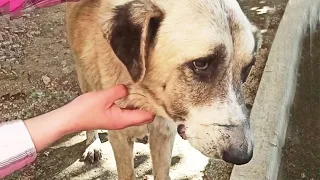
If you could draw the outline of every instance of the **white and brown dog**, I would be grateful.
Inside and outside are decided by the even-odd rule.
[[[249,123],[248,112],[245,106],[242,93],[242,86],[254,61],[254,57],[259,48],[260,36],[259,30],[249,22],[236,0],[85,0],[67,5],[67,20],[68,38],[76,63],[79,83],[83,92],[105,89],[120,83],[128,85],[130,93],[129,97],[117,103],[120,107],[133,107],[148,110],[157,114],[153,123],[136,127],[131,127],[121,130],[109,131],[109,140],[113,149],[117,165],[118,176],[120,180],[135,179],[133,163],[133,144],[135,139],[149,134],[149,139],[155,179],[163,180],[170,179],[169,171],[174,140],[177,130],[181,137],[189,141],[191,145],[208,157],[221,158],[228,162],[236,164],[245,164],[251,160],[253,153],[253,141]],[[87,148],[82,157],[92,161],[101,159],[100,140],[96,131],[87,132]]]

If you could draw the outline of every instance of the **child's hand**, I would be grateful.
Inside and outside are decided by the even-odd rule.
[[[147,123],[152,122],[154,118],[154,114],[147,112],[138,110],[134,110],[122,109],[115,105],[113,102],[128,95],[127,89],[122,85],[117,85],[112,88],[106,90],[95,92],[90,92],[82,95],[77,98],[67,105],[68,107],[71,120],[70,123],[74,123],[72,127],[77,131],[82,130],[106,129],[110,130],[121,129],[130,126],[135,125],[139,125]]]
[[[153,121],[154,117],[152,113],[136,110],[131,110],[121,109],[114,104],[114,101],[127,95],[127,89],[122,85],[118,85],[114,87],[103,91],[86,93],[78,97],[68,104],[62,107],[47,113],[24,121],[27,128],[38,152],[63,136],[72,133],[85,130],[94,130],[101,129],[112,130],[121,129],[130,126],[144,124]]]

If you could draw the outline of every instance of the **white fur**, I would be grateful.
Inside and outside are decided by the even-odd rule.
[[[243,111],[241,106],[238,101],[236,94],[232,87],[231,82],[228,88],[228,92],[227,99],[223,101],[219,100],[214,101],[212,104],[205,107],[199,107],[193,108],[189,111],[189,115],[187,119],[185,124],[186,128],[186,135],[191,145],[195,147],[205,155],[214,157],[221,156],[221,151],[229,146],[230,141],[224,139],[224,136],[231,136],[231,138],[240,138],[235,141],[246,141],[248,144],[248,154],[252,149],[252,137],[248,126],[243,124],[246,124],[247,118]],[[222,126],[236,126],[230,128],[241,128],[241,130],[238,129],[234,132],[230,130],[226,132],[226,127]],[[240,132],[243,132],[245,136],[236,134]]]

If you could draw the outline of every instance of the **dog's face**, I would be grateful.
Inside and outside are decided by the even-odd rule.
[[[156,110],[158,114],[176,122],[178,126],[178,132],[182,138],[187,139],[191,145],[207,156],[221,158],[228,162],[236,164],[243,164],[249,162],[252,157],[253,145],[249,122],[248,112],[245,106],[242,91],[242,86],[254,62],[254,57],[257,52],[259,44],[258,30],[250,24],[235,0],[178,0],[172,1],[158,0],[154,2],[147,0],[138,0],[116,6],[104,28],[105,33],[116,56],[123,62],[132,78],[144,92],[139,98],[146,97],[149,102]]]

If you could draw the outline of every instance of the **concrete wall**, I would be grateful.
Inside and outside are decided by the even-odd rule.
[[[248,164],[240,166],[234,166],[230,180],[276,180],[281,159],[281,151],[285,140],[288,121],[290,114],[290,110],[295,93],[296,87],[297,72],[300,62],[302,40],[309,25],[311,29],[318,19],[319,21],[320,0],[289,0],[289,1],[275,37],[260,84],[251,114],[251,126],[254,133],[254,139],[255,143],[253,159]]]

